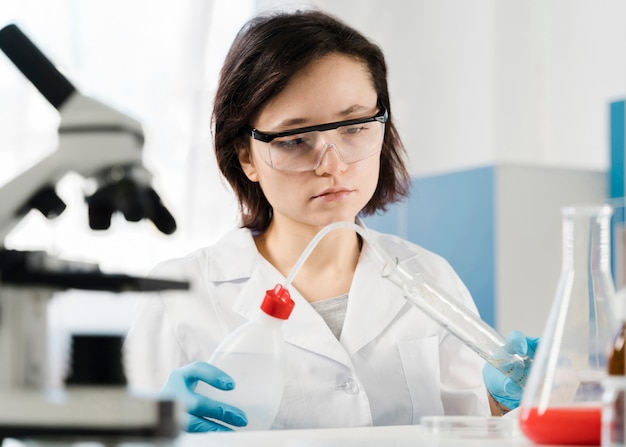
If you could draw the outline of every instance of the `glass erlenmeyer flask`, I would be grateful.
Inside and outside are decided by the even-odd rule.
[[[521,430],[529,438],[539,444],[599,445],[601,434],[602,382],[606,372],[606,358],[611,338],[615,328],[611,311],[614,299],[615,289],[610,269],[610,223],[612,208],[607,205],[570,207],[562,209],[563,225],[563,265],[555,297],[524,392],[519,414]]]

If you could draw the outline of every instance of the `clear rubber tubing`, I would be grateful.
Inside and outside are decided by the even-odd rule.
[[[328,225],[319,231],[305,249],[290,272],[282,287],[288,288],[301,267],[322,238],[331,231],[341,228],[354,230],[368,243],[376,257],[381,261],[381,276],[386,278],[402,289],[405,298],[428,316],[455,336],[490,364],[524,388],[529,367],[532,360],[528,357],[510,353],[504,349],[506,340],[503,336],[468,309],[458,300],[452,297],[426,280],[420,272],[407,272],[399,263],[397,259],[389,256],[376,241],[376,237],[365,228],[349,222],[337,222]]]

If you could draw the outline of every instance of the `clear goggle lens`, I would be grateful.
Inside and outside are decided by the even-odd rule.
[[[336,129],[325,131],[314,131],[275,139],[264,145],[266,150],[261,150],[265,162],[276,170],[300,172],[314,170],[318,168],[327,150],[333,148],[343,163],[350,164],[363,160],[381,151],[384,133],[384,124],[379,122],[370,122],[357,125],[340,127]]]
[[[385,124],[388,118],[387,111],[382,106],[378,113],[374,116],[318,125],[276,133],[265,133],[246,125],[245,131],[255,140],[262,143],[257,145],[264,161],[275,170],[297,172],[311,171],[318,168],[327,150],[332,148],[344,164],[350,164],[363,160],[381,151],[384,137]]]

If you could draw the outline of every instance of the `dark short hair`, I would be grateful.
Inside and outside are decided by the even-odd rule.
[[[294,12],[275,12],[255,17],[242,27],[229,50],[222,68],[214,104],[213,117],[214,147],[219,168],[231,186],[239,202],[243,226],[262,233],[268,226],[272,217],[272,208],[257,182],[250,181],[242,170],[237,153],[237,145],[249,146],[249,141],[244,129],[254,115],[271,99],[282,91],[293,76],[314,60],[330,54],[340,54],[352,57],[366,65],[370,72],[379,102],[389,113],[381,154],[381,164],[377,188],[373,195],[360,214],[369,215],[385,210],[387,205],[401,200],[409,194],[410,179],[405,163],[406,153],[393,121],[392,109],[389,103],[386,62],[380,48],[357,31],[339,20],[321,11],[312,9]]]

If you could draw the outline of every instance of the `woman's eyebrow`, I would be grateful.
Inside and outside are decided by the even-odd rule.
[[[363,105],[357,104],[355,104],[340,112],[340,115],[346,116],[352,114],[356,112],[366,111],[370,108]]]
[[[300,126],[309,122],[311,120],[304,118],[290,118],[292,119],[287,119],[279,123],[277,127],[280,128],[300,127]]]
[[[278,124],[277,128],[286,128],[301,127],[311,122],[311,120],[307,118],[291,118],[283,121]],[[369,107],[364,106],[359,104],[355,104],[339,112],[339,116],[345,117],[358,112],[369,110]]]

